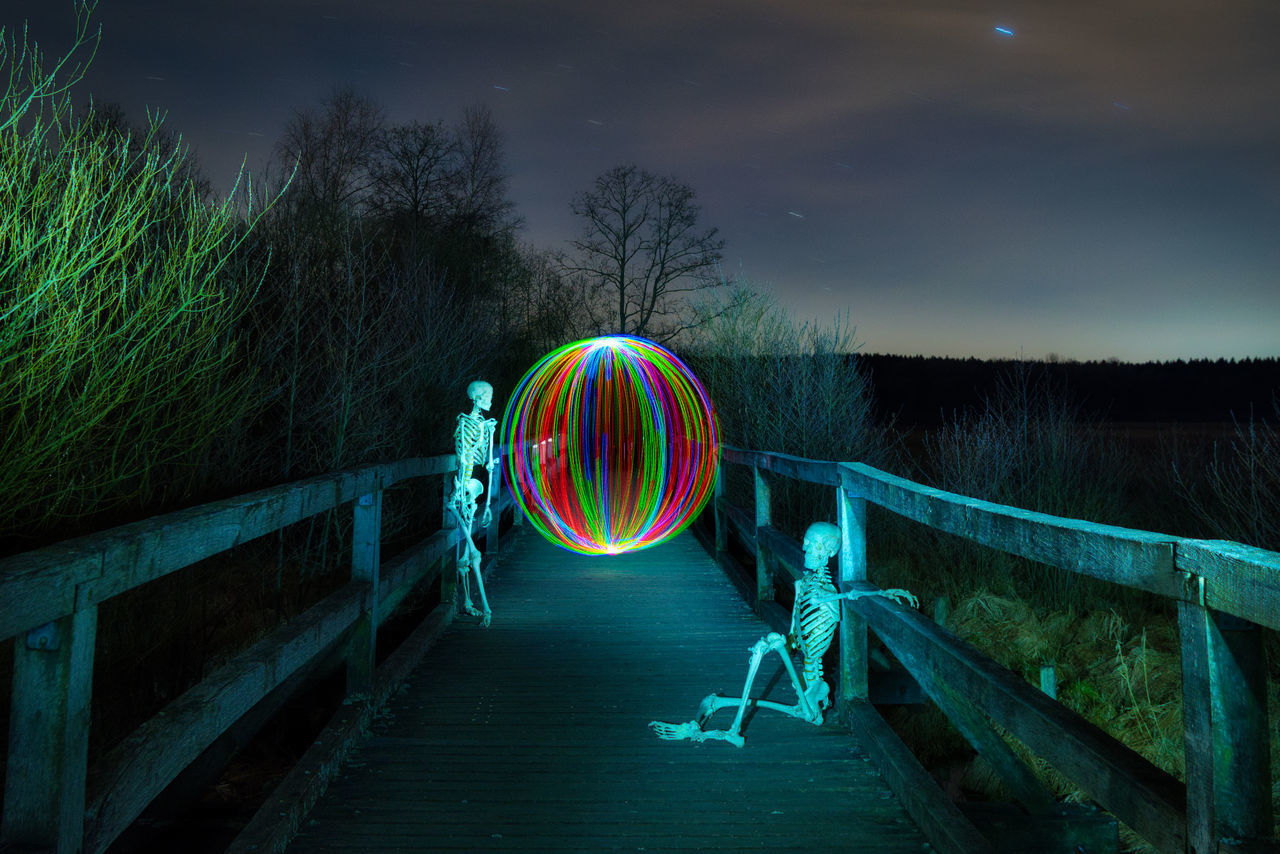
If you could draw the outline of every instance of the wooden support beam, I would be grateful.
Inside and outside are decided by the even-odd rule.
[[[351,632],[347,656],[347,680],[346,691],[348,695],[367,693],[370,687],[375,664],[377,643],[376,638],[380,600],[379,590],[380,570],[382,491],[378,490],[359,497],[354,503],[351,581],[368,585],[368,593],[360,616],[356,621]]]
[[[346,631],[361,614],[368,592],[367,584],[353,581],[244,651],[168,705],[161,713],[145,722],[94,767],[90,780],[83,852],[87,854],[100,854],[185,767],[197,758],[220,735],[282,682]]]
[[[714,535],[714,549],[717,554],[727,551],[728,534],[725,515],[725,473],[722,459],[718,464],[714,489],[713,501]]]
[[[840,602],[841,619],[839,625],[839,664],[838,711],[843,720],[851,703],[868,699],[868,663],[867,622],[862,615],[850,607],[851,601],[843,598]],[[838,589],[846,591],[853,582],[866,582],[867,569],[866,502],[846,491],[843,486],[836,486],[836,498],[841,540],[839,559]]]
[[[846,715],[850,728],[880,772],[885,782],[932,845],[941,854],[991,854],[993,847],[951,801],[873,706],[861,699],[849,702]]]
[[[3,819],[0,825],[0,843],[43,847],[58,854],[79,854],[83,838],[91,691],[97,621],[97,606],[91,605],[15,639],[9,741]]]
[[[1266,700],[1267,674],[1260,629],[1253,624],[1188,601],[1179,601],[1179,626],[1181,642],[1185,760],[1187,772],[1187,854],[1214,854],[1224,839],[1270,838],[1272,830],[1269,727]]]
[[[771,495],[769,485],[759,468],[753,467],[756,544],[755,556],[756,560],[756,587],[753,605],[758,613],[765,602],[774,601],[775,597],[771,561],[767,548],[763,547],[758,533],[761,528],[771,524]]]
[[[957,701],[973,706],[1056,767],[1105,808],[1162,851],[1183,852],[1185,844],[1185,787],[1178,780],[1070,709],[1048,698],[1037,688],[913,610],[882,597],[870,596],[851,601],[894,655],[922,684],[932,677],[954,691]],[[855,587],[875,589],[864,583]]]

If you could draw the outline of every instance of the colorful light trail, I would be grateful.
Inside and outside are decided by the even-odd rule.
[[[507,403],[502,424],[509,450],[505,465],[507,487],[527,518],[547,539],[573,551],[590,554],[615,554],[656,545],[686,527],[713,493],[718,457],[718,433],[714,410],[700,382],[680,359],[658,344],[642,338],[618,335],[583,340],[562,347],[541,359],[522,379]]]

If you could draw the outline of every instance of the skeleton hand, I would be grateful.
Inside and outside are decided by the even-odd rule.
[[[905,590],[899,589],[889,589],[876,592],[881,595],[891,598],[904,604],[908,604],[913,608],[919,608],[919,602],[916,596]]]
[[[480,624],[481,628],[487,628],[490,626],[492,617],[492,612],[486,609],[482,614],[482,618]]]
[[[488,528],[492,522],[492,514],[490,508],[486,507],[482,516],[480,524],[482,528]]]

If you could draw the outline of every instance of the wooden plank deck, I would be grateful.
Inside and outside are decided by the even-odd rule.
[[[556,548],[527,528],[503,559],[487,589],[495,618],[487,630],[465,616],[453,624],[375,723],[288,848],[291,854],[330,852],[543,851],[869,851],[891,854],[932,850],[850,735],[764,710],[748,720],[742,749],[718,741],[700,744],[659,740],[646,726],[652,720],[690,720],[707,693],[740,694],[751,645],[767,631],[697,541],[688,533],[653,549],[606,559],[581,556]],[[793,695],[776,656],[761,665],[754,694],[791,702]],[[733,711],[721,710],[711,723],[727,727]]]

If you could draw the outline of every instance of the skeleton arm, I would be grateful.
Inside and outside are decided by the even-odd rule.
[[[483,424],[483,432],[487,437],[486,461],[484,465],[488,472],[488,481],[485,493],[486,502],[481,522],[482,527],[488,528],[492,521],[492,516],[490,503],[493,492],[493,484],[494,472],[497,462],[493,453],[496,419],[486,419]]]
[[[870,590],[868,591],[852,591],[822,596],[815,599],[816,603],[823,603],[846,599],[853,600],[869,596],[882,596],[910,605],[914,608],[919,608],[918,598],[906,590],[898,589]]]

